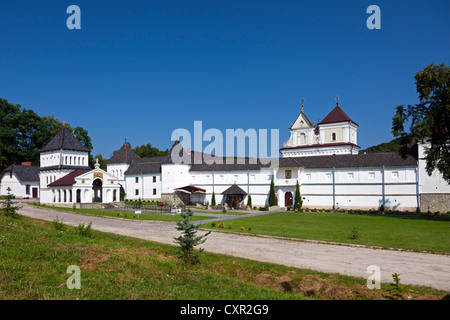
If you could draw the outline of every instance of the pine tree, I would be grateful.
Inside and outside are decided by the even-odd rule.
[[[252,199],[250,193],[248,196],[247,203],[247,207],[252,208]]]
[[[301,209],[302,207],[302,200],[300,192],[299,184],[297,180],[295,195],[294,209]]]
[[[275,190],[274,185],[273,178],[270,185],[269,202],[269,206],[273,206],[277,205],[276,200]]]
[[[214,192],[212,193],[211,206],[214,207],[216,206],[215,194]]]
[[[184,220],[180,222],[177,222],[177,226],[176,229],[184,234],[176,238],[174,238],[176,243],[180,245],[181,252],[181,256],[185,264],[188,265],[195,264],[199,262],[199,254],[204,250],[201,248],[197,251],[194,250],[194,247],[205,242],[207,237],[211,232],[211,230],[202,236],[196,236],[197,230],[200,224],[193,224],[191,221],[191,217],[193,216],[193,212],[189,208],[186,212],[182,212],[181,216]]]
[[[19,217],[19,215],[17,211],[21,208],[20,206],[16,206],[12,205],[15,203],[11,200],[14,198],[14,195],[10,193],[11,191],[10,187],[9,187],[5,190],[7,190],[7,194],[3,203],[3,207],[2,211],[4,215],[8,217],[15,218]]]

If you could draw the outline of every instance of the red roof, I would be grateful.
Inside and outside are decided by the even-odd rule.
[[[337,104],[335,108],[317,125],[324,124],[334,123],[341,122],[345,122],[349,121],[353,122],[349,116],[340,108],[338,104]]]
[[[75,177],[76,177],[85,173],[91,171],[91,169],[86,169],[82,170],[76,170],[53,182],[48,185],[49,187],[64,186],[70,186],[74,184],[75,184]]]

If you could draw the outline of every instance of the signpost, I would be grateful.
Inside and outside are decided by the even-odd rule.
[[[136,210],[135,213],[138,217],[139,220],[139,215],[143,212],[140,210]]]

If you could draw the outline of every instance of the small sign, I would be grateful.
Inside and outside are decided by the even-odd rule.
[[[138,211],[134,211],[136,212],[134,213],[138,215],[138,219],[139,219],[139,215],[143,212],[140,210],[136,210]]]

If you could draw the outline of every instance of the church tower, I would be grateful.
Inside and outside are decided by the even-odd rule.
[[[357,132],[358,124],[352,121],[350,117],[340,108],[337,100],[335,108],[321,121],[314,128],[314,123],[309,121],[304,111],[304,107],[302,104],[302,109],[300,114],[290,128],[291,133],[289,139],[283,144],[283,148],[280,151],[283,157],[298,157],[339,154],[357,154],[360,148],[357,144]]]
[[[76,170],[90,169],[88,163],[89,150],[79,142],[71,132],[63,126],[48,144],[40,150],[40,171],[39,175],[40,181],[40,190],[41,202],[46,203],[51,202],[51,192],[47,186],[59,179]]]

